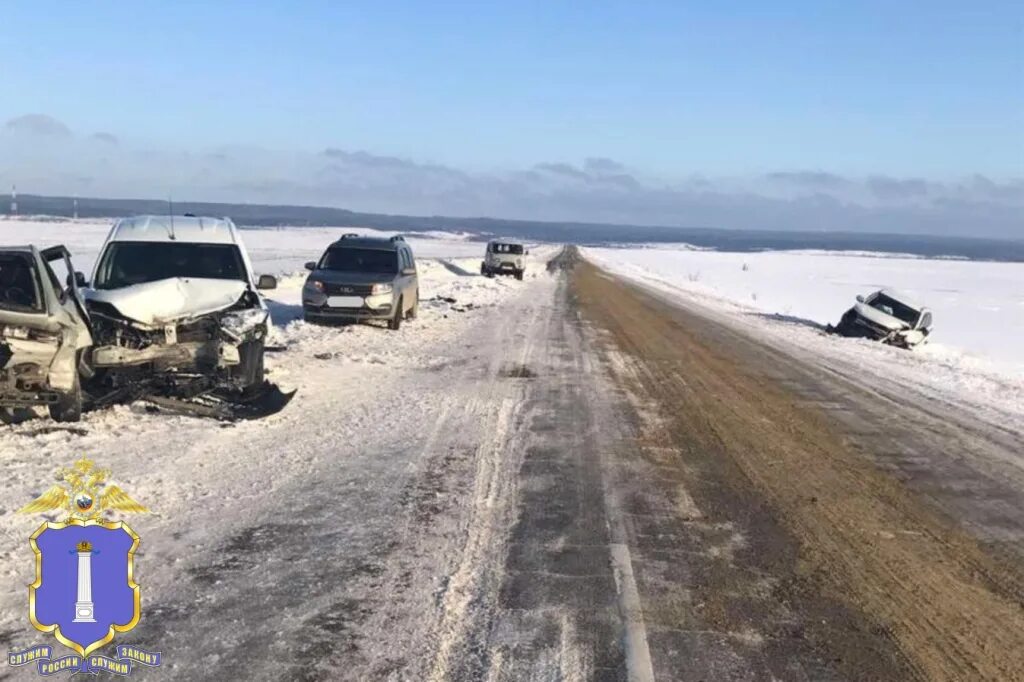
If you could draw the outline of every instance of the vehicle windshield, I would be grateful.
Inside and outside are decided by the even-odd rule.
[[[167,242],[115,242],[108,245],[100,264],[94,284],[95,289],[114,289],[132,285],[179,277],[248,281],[241,254],[237,246],[232,244],[183,243]]]
[[[523,255],[523,246],[519,244],[501,244],[497,243],[492,245],[492,253],[498,253],[519,255]]]
[[[15,311],[32,312],[42,310],[42,305],[38,281],[31,257],[27,254],[15,253],[0,254],[0,308]]]
[[[336,247],[328,250],[321,259],[317,269],[352,272],[394,274],[398,272],[398,260],[396,251],[345,247]]]
[[[910,325],[914,325],[918,318],[920,312],[912,308],[883,294],[879,293],[869,303],[870,306],[888,314]]]

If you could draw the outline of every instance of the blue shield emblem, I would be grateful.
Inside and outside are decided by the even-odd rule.
[[[140,587],[133,581],[134,557],[140,538],[123,522],[71,519],[63,523],[47,522],[30,537],[36,561],[36,579],[30,586],[30,620],[37,629],[44,632],[53,632],[58,640],[84,657],[111,641],[116,633],[130,631],[140,620]]]

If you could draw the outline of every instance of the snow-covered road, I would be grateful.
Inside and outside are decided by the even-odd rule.
[[[142,538],[135,575],[143,588],[144,617],[131,641],[164,652],[166,664],[153,674],[200,680],[221,673],[237,678],[333,678],[341,664],[350,679],[377,677],[392,669],[417,670],[424,675],[449,665],[444,646],[459,647],[467,600],[492,534],[506,531],[513,498],[494,487],[509,484],[512,462],[502,460],[523,404],[523,381],[514,376],[541,335],[535,328],[550,310],[556,279],[543,269],[552,248],[535,249],[525,281],[478,276],[479,259],[464,256],[483,247],[451,240],[423,242],[419,261],[422,301],[418,319],[394,333],[381,326],[317,326],[301,321],[300,292],[303,275],[284,275],[270,299],[275,326],[272,340],[285,348],[268,356],[269,378],[298,394],[286,410],[265,420],[226,425],[206,420],[151,413],[141,403],[87,414],[81,423],[65,429],[41,419],[6,429],[0,436],[0,456],[5,464],[0,563],[0,634],[12,648],[35,641],[26,624],[25,587],[34,577],[27,537],[40,521],[12,511],[50,485],[55,470],[84,455],[113,470],[117,483],[156,513],[129,519]],[[277,272],[296,271],[331,236],[302,233],[305,243],[292,238],[288,257],[279,261]],[[250,238],[258,264],[280,247]]]

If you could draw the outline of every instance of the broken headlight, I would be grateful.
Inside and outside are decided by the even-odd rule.
[[[220,318],[221,330],[234,339],[239,341],[261,325],[265,325],[269,317],[269,312],[260,308],[251,308],[227,313]]]

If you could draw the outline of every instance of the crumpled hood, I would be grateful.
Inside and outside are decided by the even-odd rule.
[[[86,295],[87,300],[104,302],[110,304],[126,317],[147,325],[158,325],[206,314],[227,308],[237,303],[247,289],[247,284],[243,281],[200,278],[171,278],[108,290],[87,290]]]
[[[856,303],[854,307],[858,315],[883,328],[894,331],[909,329],[910,325],[893,316],[889,315],[882,311],[867,304],[861,303]]]

